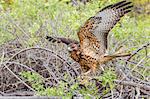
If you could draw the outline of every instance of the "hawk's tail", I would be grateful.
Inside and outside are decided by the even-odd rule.
[[[67,45],[70,45],[68,44],[73,43],[78,44],[79,42],[78,41],[67,38],[57,37],[46,36],[46,39],[51,42],[55,43],[55,42],[59,43],[63,43]]]

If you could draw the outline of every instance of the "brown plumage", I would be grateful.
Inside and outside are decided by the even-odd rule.
[[[121,53],[119,51],[114,53],[113,55],[106,55],[107,43],[107,37],[109,32],[115,25],[120,19],[123,16],[127,13],[130,12],[132,7],[131,2],[123,1],[122,1],[115,4],[111,5],[108,6],[99,11],[96,15],[88,19],[83,26],[82,26],[77,34],[79,38],[79,42],[74,40],[63,38],[57,38],[49,39],[53,37],[48,37],[46,38],[50,40],[48,41],[57,41],[62,42],[68,45],[69,46],[68,49],[70,53],[70,57],[74,60],[79,63],[81,67],[83,72],[92,72],[94,73],[98,67],[99,66],[113,59],[119,57],[123,57],[128,56],[131,54]]]

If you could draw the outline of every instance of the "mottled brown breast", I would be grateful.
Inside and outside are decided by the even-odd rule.
[[[93,58],[84,54],[81,54],[79,63],[80,63],[82,69],[84,73],[85,71],[86,73],[89,69],[93,69],[91,70],[95,71],[97,67],[97,59],[95,58]]]
[[[96,58],[92,58],[92,57],[86,55],[79,50],[77,51],[72,51],[71,54],[71,58],[80,64],[81,68],[83,72],[86,72],[91,69],[94,70],[96,69],[98,62],[97,64],[97,59]]]

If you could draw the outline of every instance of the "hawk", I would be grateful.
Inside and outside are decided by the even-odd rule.
[[[68,45],[68,51],[70,52],[70,56],[72,59],[80,64],[82,71],[86,74],[90,72],[94,73],[100,65],[101,68],[101,65],[106,63],[109,61],[119,57],[125,57],[131,55],[128,53],[123,53],[119,51],[117,51],[113,54],[112,55],[108,55],[106,54],[107,46],[107,37],[109,33],[109,32],[116,24],[126,13],[130,12],[132,7],[133,7],[132,3],[127,1],[122,1],[115,4],[111,5],[108,6],[99,11],[95,16],[89,18],[82,27],[81,26],[79,30],[77,33],[79,39],[79,43],[78,41],[66,38],[60,38],[48,36],[45,38],[48,39],[50,41],[55,42],[55,41],[64,43]]]

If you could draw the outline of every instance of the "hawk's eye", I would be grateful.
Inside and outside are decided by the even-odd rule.
[[[69,52],[73,51],[73,50],[71,46],[67,46],[69,47],[67,48]]]
[[[78,50],[78,45],[76,44],[70,44],[68,47],[68,51],[74,51]]]

